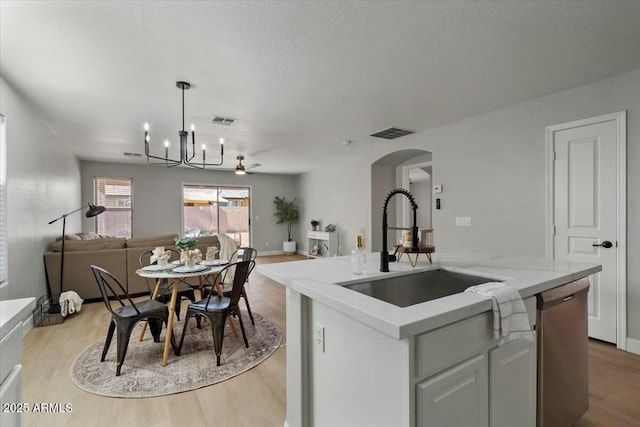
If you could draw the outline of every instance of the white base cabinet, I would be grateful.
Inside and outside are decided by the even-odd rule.
[[[332,257],[339,256],[339,237],[337,232],[308,231],[308,256],[313,258],[320,257]]]
[[[532,342],[523,340],[513,341],[499,348],[492,332],[492,316],[488,312],[416,337],[417,352],[416,387],[416,425],[420,427],[460,426],[479,427],[534,427],[536,423],[536,359],[535,336]]]
[[[417,403],[418,409],[417,426],[443,427],[486,427],[488,401],[487,388],[487,365],[485,355],[478,355],[471,359],[441,373],[417,385]]]

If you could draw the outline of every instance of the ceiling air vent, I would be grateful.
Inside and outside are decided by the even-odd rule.
[[[211,123],[215,124],[229,126],[236,122],[238,120],[236,119],[218,116],[214,116]]]
[[[412,130],[403,129],[395,127],[389,127],[389,128],[370,134],[370,136],[375,137],[391,140],[411,134],[416,132]]]
[[[129,157],[141,157],[141,154],[139,153],[124,152],[124,156]]]

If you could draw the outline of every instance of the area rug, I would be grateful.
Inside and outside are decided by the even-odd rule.
[[[234,336],[227,322],[222,352],[222,366],[217,366],[210,327],[204,320],[202,329],[197,329],[195,319],[190,319],[181,356],[176,356],[171,348],[168,363],[165,367],[161,366],[164,343],[164,328],[161,337],[161,342],[154,342],[148,329],[142,342],[138,340],[142,323],[138,324],[133,331],[120,376],[115,376],[116,364],[116,339],[115,334],[104,362],[100,362],[104,342],[104,338],[91,345],[80,354],[71,367],[71,377],[75,384],[83,390],[103,396],[125,398],[140,398],[160,396],[189,391],[230,379],[256,366],[268,358],[280,345],[282,334],[279,325],[254,312],[255,326],[251,324],[247,317],[243,316],[249,347],[245,349],[237,319],[236,324],[240,338]],[[183,321],[176,321],[173,326],[178,343],[182,333]]]

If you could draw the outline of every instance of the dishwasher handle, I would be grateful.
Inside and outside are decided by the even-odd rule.
[[[586,293],[588,290],[590,285],[587,277],[565,284],[548,290],[536,295],[537,299],[537,310],[543,310],[558,304],[569,301],[582,293]]]

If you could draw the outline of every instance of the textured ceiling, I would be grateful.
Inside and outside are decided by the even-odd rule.
[[[355,144],[394,143],[370,138],[369,133],[391,126],[422,130],[587,83],[640,67],[640,1],[574,1],[312,2],[261,1],[257,2],[130,2],[4,1],[0,3],[0,72],[10,85],[29,100],[57,135],[82,159],[129,162],[122,152],[143,153],[143,122],[151,123],[153,141],[157,148],[166,137],[175,143],[180,125],[180,91],[174,86],[177,80],[191,81],[192,89],[185,94],[187,125],[194,121],[201,142],[225,138],[225,166],[234,167],[236,154],[245,154],[245,164],[262,163],[255,172],[297,173],[310,169],[315,161],[345,149],[342,142],[351,139]],[[214,114],[239,119],[231,128],[210,124]]]

